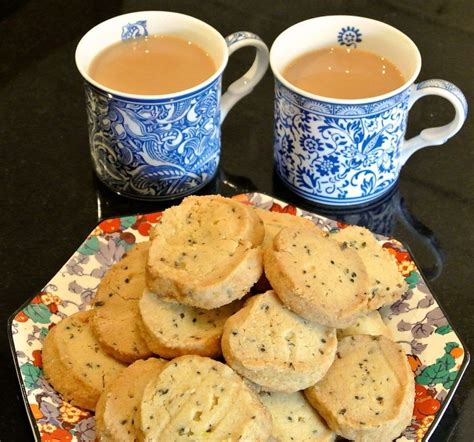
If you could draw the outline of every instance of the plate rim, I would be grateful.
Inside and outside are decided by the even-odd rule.
[[[426,277],[424,273],[420,268],[417,260],[412,252],[411,248],[401,241],[397,239],[408,252],[430,293],[432,295],[447,321],[451,327],[462,346],[464,353],[464,357],[453,384],[443,402],[441,407],[437,413],[435,418],[422,439],[423,442],[428,442],[431,436],[433,435],[451,402],[456,392],[468,366],[471,360],[471,355],[461,335],[453,324],[449,316],[446,312],[443,306],[439,301],[438,297],[432,289],[431,282]]]
[[[30,304],[36,295],[32,295],[19,307],[10,315],[7,321],[7,332],[9,344],[18,384],[20,388],[23,401],[23,405],[26,411],[28,419],[35,441],[37,442],[41,441],[41,435],[32,411],[29,405],[28,397],[20,370],[19,362],[16,353],[16,348],[14,342],[12,331],[12,327],[14,319],[18,313],[22,311],[24,307]]]
[[[421,441],[428,442],[440,423],[455,394],[470,363],[471,359],[470,353],[461,335],[456,327],[452,323],[443,306],[439,301],[438,297],[433,290],[423,271],[419,268],[417,260],[413,254],[411,248],[402,241],[393,236],[379,235],[385,238],[397,240],[408,252],[430,293],[433,297],[461,344],[464,352],[463,362],[457,372],[456,378],[434,419]],[[17,308],[9,317],[7,321],[7,332],[9,344],[18,383],[21,391],[23,402],[35,441],[41,441],[41,436],[28,400],[28,396],[22,379],[14,341],[12,331],[13,322],[15,318],[37,295],[42,290],[40,289]],[[228,198],[231,198],[237,195],[262,195],[275,201],[281,202],[292,206],[301,211],[308,212],[331,221],[338,222],[334,219],[310,210],[302,209],[297,205],[289,202],[285,199],[273,196],[264,192],[254,192],[246,192],[236,193]],[[125,214],[113,217],[102,217],[89,232],[86,238],[105,220],[135,216],[159,212],[160,210],[143,213],[136,212],[129,214]],[[70,257],[66,262],[74,256],[80,246],[85,240],[83,240],[77,247]],[[56,272],[49,280],[57,274]]]

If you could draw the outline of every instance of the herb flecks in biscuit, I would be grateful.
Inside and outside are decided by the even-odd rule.
[[[299,227],[311,229],[315,235],[326,236],[327,234],[313,223],[311,220],[298,216],[285,213],[274,212],[267,210],[256,208],[255,211],[264,224],[265,234],[264,240],[262,244],[262,249],[264,250],[272,246],[275,237],[284,227]]]
[[[357,252],[347,247],[343,247],[335,240],[317,235],[310,229],[296,228],[285,228],[274,238],[273,247],[265,251],[264,259],[265,273],[273,288],[282,301],[293,311],[308,320],[330,327],[343,328],[354,324],[357,318],[368,311],[368,281],[365,267]]]
[[[97,440],[102,441],[134,441],[139,439],[135,429],[135,422],[138,409],[144,389],[148,382],[158,375],[165,366],[166,361],[153,358],[148,358],[150,359],[137,361],[125,369],[112,381],[101,395],[97,404],[96,411],[96,430]]]
[[[325,422],[307,401],[302,391],[289,394],[274,392],[260,392],[259,397],[262,402],[268,409],[272,416],[273,424],[272,437],[278,441],[319,442],[331,442],[335,440],[336,434],[329,429]]]
[[[91,323],[92,329],[99,343],[104,351],[119,360],[128,363],[151,356],[152,354],[145,341],[142,337],[137,324],[139,320],[138,301],[141,297],[145,288],[145,268],[150,242],[146,241],[137,245],[118,262],[107,271],[99,285],[93,304],[94,308]]]
[[[401,346],[383,336],[358,335],[343,338],[338,345],[337,357],[324,378],[314,386],[305,391],[306,397],[337,434],[348,439],[364,441],[374,440],[381,441],[392,441],[410,424],[414,401],[414,377]]]
[[[368,275],[369,309],[373,310],[385,305],[389,305],[398,300],[407,289],[407,285],[402,275],[399,271],[394,257],[385,249],[381,245],[370,231],[364,228],[356,226],[349,226],[331,236],[342,245],[340,247],[348,247],[357,252],[361,258],[366,268]]]
[[[229,199],[218,196],[187,197],[180,205],[166,210],[154,231],[147,266],[147,283],[150,290],[165,298],[173,299],[180,303],[207,309],[216,308],[229,303],[246,295],[262,274],[262,253],[260,247],[264,234],[263,224],[252,208]]]
[[[49,332],[44,342],[42,356],[44,373],[46,378],[57,391],[63,395],[64,399],[74,405],[90,410],[94,410],[100,395],[108,383],[118,375],[126,366],[103,352],[93,334],[90,325],[91,311],[85,311],[76,313],[62,320],[53,328]]]
[[[141,440],[177,440],[181,439],[200,440],[215,440],[267,441],[270,436],[272,426],[271,415],[258,399],[256,395],[232,369],[217,361],[199,356],[182,356],[169,362],[156,378],[149,382],[144,391],[139,411],[139,428],[142,436]]]
[[[290,393],[304,389],[320,380],[329,368],[334,358],[337,345],[335,330],[308,321],[287,309],[272,290],[263,294],[250,298],[244,308],[229,318],[225,325],[222,340],[223,353],[227,363],[239,373],[261,387],[265,390],[286,392]]]
[[[139,302],[140,317],[139,324],[142,334],[149,348],[155,353],[165,358],[170,359],[181,355],[192,354],[211,357],[218,357],[222,355],[220,343],[225,321],[241,307],[242,301],[238,300],[217,309],[207,310],[176,303],[165,302],[154,293],[147,291]]]

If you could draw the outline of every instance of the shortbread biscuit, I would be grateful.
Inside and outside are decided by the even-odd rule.
[[[359,317],[354,325],[350,327],[343,329],[337,329],[337,336],[339,340],[346,336],[361,335],[370,335],[375,336],[382,335],[390,339],[394,338],[393,337],[392,333],[383,320],[379,312],[380,311],[375,310],[363,316]]]
[[[241,307],[242,301],[238,300],[217,309],[209,310],[201,309],[181,304],[166,302],[150,291],[145,291],[139,303],[141,332],[149,348],[155,353],[165,358],[170,359],[181,355],[192,354],[211,357],[218,357],[222,354],[220,343],[225,321]]]
[[[272,290],[264,294],[255,296],[249,299],[245,307],[229,318],[225,324],[222,340],[222,350],[227,363],[237,372],[260,386],[265,390],[291,393],[311,386],[323,377],[334,360],[337,344],[335,329],[322,326],[304,319],[287,309]]]
[[[165,211],[160,221],[155,227],[147,265],[147,283],[150,290],[165,298],[171,298],[180,303],[207,309],[217,308],[245,296],[262,274],[262,253],[260,247],[264,234],[263,224],[252,208],[221,196],[193,196],[184,199],[182,203]]]
[[[91,321],[93,331],[101,347],[109,354],[115,358],[127,363],[146,358],[152,355],[137,326],[139,320],[138,301],[141,297],[145,286],[145,266],[150,243],[149,241],[138,244],[105,274],[98,288],[94,304],[94,314]]]
[[[199,356],[181,356],[168,363],[155,379],[149,382],[144,391],[139,411],[140,440],[149,441],[191,440],[234,441],[267,441],[271,434],[272,424],[271,416],[267,409],[262,405],[257,396],[231,368],[217,361]]]
[[[90,410],[94,410],[100,395],[108,383],[121,373],[125,365],[104,353],[93,335],[90,325],[91,311],[85,311],[76,313],[64,319],[49,331],[44,342],[42,354],[44,374],[55,390],[62,394],[64,399],[74,405]]]
[[[143,292],[145,273],[145,268],[151,241],[146,241],[137,244],[106,272],[98,286],[94,300],[95,303],[100,302],[100,303],[115,299],[120,296],[129,299],[139,299]]]
[[[357,335],[343,338],[339,343],[337,357],[325,377],[318,383],[305,391],[306,397],[326,421],[331,429],[341,436],[355,441],[392,441],[410,424],[414,402],[414,378],[406,357],[400,345],[382,336]]]
[[[101,395],[97,403],[95,416],[96,420],[96,436],[98,441],[133,441],[137,440],[137,435],[135,429],[135,417],[140,404],[143,391],[148,382],[157,376],[165,366],[166,361],[153,358],[146,360],[139,360],[123,370],[107,387]]]
[[[299,228],[283,228],[274,240],[273,247],[266,250],[264,257],[265,273],[272,287],[283,302],[292,310],[304,318],[326,326],[340,328],[351,326],[359,316],[367,312],[368,296],[367,274],[363,263],[357,252],[347,247],[343,247],[336,241],[332,239],[315,235],[312,230]]]
[[[293,227],[297,228],[299,227],[311,229],[313,230],[315,235],[322,236],[326,236],[325,232],[314,224],[311,220],[302,217],[284,213],[270,211],[259,208],[254,208],[257,214],[264,224],[265,234],[262,246],[263,250],[272,246],[275,237],[284,227]]]
[[[357,226],[348,226],[332,236],[337,241],[343,245],[357,251],[365,265],[368,274],[369,290],[369,308],[373,310],[385,305],[389,305],[398,300],[407,289],[407,285],[402,275],[399,271],[395,258],[385,249],[381,245],[370,231],[365,228]]]
[[[336,434],[328,428],[325,422],[307,401],[302,391],[289,394],[274,392],[262,392],[258,396],[265,407],[271,412],[273,424],[272,436],[276,441],[283,442],[291,441],[306,442],[331,442],[335,440]]]
[[[318,227],[310,220],[302,217],[284,213],[270,211],[259,208],[254,208],[257,214],[264,224],[265,234],[264,239],[261,246],[263,251],[272,246],[275,236],[279,233],[282,228],[289,227],[303,227],[313,229],[315,234],[321,236],[325,236],[326,234],[323,230]],[[273,289],[263,273],[261,277],[252,289],[253,292],[258,293],[265,293],[263,292]]]

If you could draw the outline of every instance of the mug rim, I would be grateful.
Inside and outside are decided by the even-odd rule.
[[[99,23],[87,31],[81,38],[76,47],[75,54],[75,61],[76,67],[84,80],[98,89],[114,96],[145,101],[164,100],[182,97],[184,95],[188,95],[199,91],[212,83],[221,76],[227,64],[229,56],[228,51],[228,47],[222,34],[209,24],[195,17],[185,14],[169,11],[159,10],[148,10],[144,11],[137,11],[123,14],[112,17]],[[165,94],[134,94],[107,87],[93,79],[88,73],[86,68],[79,58],[85,41],[87,37],[96,32],[106,24],[121,18],[135,16],[142,14],[163,14],[174,17],[190,19],[201,24],[214,34],[222,47],[223,57],[222,61],[213,74],[204,81],[191,88],[184,89],[176,92]],[[101,51],[97,51],[93,58],[97,56]],[[122,40],[117,40],[117,43]]]
[[[384,22],[366,17],[351,15],[327,15],[312,18],[296,23],[282,31],[273,42],[271,47],[269,57],[270,66],[273,74],[278,81],[288,89],[305,97],[314,100],[330,103],[345,105],[362,105],[385,100],[394,96],[402,92],[412,85],[418,76],[421,69],[421,55],[417,46],[408,36],[398,29]],[[407,42],[412,49],[416,58],[416,67],[413,73],[402,85],[395,89],[384,94],[363,98],[337,98],[311,93],[296,86],[284,78],[280,71],[276,66],[275,53],[277,44],[284,39],[289,32],[308,22],[335,19],[350,19],[352,18],[359,19],[381,25],[396,33]]]

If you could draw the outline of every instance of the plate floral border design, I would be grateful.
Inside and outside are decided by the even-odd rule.
[[[92,413],[70,405],[55,392],[43,377],[41,353],[42,343],[49,329],[63,318],[89,306],[100,280],[110,266],[116,262],[137,243],[146,240],[152,227],[161,218],[161,211],[149,214],[122,217],[104,220],[95,228],[69,260],[40,292],[16,311],[9,320],[9,331],[12,352],[25,404],[36,440],[47,441],[95,441],[95,420]],[[409,290],[402,298],[391,306],[383,309],[382,314],[397,341],[404,347],[416,381],[416,395],[412,421],[398,441],[427,440],[439,422],[469,362],[469,354],[431,293],[407,250],[396,240],[378,236],[384,248],[396,258],[400,270],[409,285]],[[318,215],[302,210],[260,193],[252,193],[234,196],[241,202],[273,211],[306,217],[328,232],[333,233],[347,226]]]

